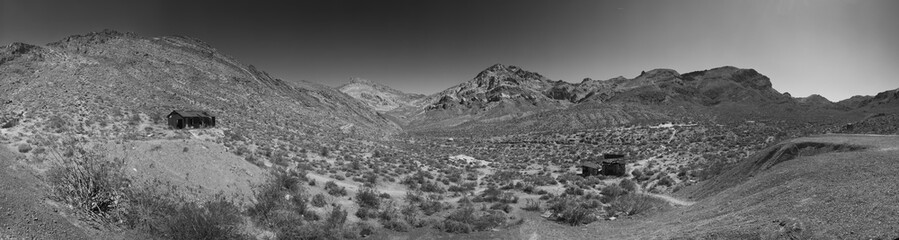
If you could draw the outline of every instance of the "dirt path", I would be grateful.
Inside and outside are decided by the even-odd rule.
[[[678,199],[668,195],[651,193],[643,190],[641,185],[639,184],[635,184],[636,186],[636,191],[641,193],[647,195],[660,199],[667,201],[668,203],[672,205],[685,206],[690,206],[696,203],[695,202]]]
[[[688,206],[695,204],[695,202],[678,199],[671,196],[666,195],[644,192],[642,193],[656,198],[662,199],[668,202],[673,205]]]

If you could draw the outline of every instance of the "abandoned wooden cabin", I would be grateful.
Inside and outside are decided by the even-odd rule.
[[[584,177],[590,176],[599,175],[600,173],[601,166],[595,163],[591,162],[585,162],[580,165],[580,166],[582,170],[581,175]]]
[[[168,125],[175,129],[194,128],[208,128],[215,127],[216,123],[216,118],[210,114],[204,111],[192,111],[176,110],[167,115]]]
[[[592,160],[584,162],[580,165],[582,170],[581,175],[585,177],[597,175],[616,176],[622,176],[626,175],[626,159],[624,159],[625,155],[621,154],[603,154],[601,161]]]
[[[612,160],[606,160],[602,161],[602,166],[601,164],[602,169],[601,174],[608,176],[622,176],[626,175],[626,163],[624,159],[616,159]]]

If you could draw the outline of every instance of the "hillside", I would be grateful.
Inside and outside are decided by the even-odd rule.
[[[297,144],[315,148],[319,141],[346,134],[377,136],[397,131],[398,127],[354,99],[331,88],[316,83],[301,81],[286,81],[275,78],[251,65],[245,65],[198,40],[180,36],[144,37],[134,34],[106,31],[72,36],[45,46],[16,43],[0,48],[0,108],[7,119],[25,118],[58,119],[67,125],[94,124],[109,118],[143,117],[159,123],[163,122],[164,116],[174,109],[195,109],[207,111],[218,117],[219,127],[231,129],[241,136],[253,139],[295,139]]]
[[[366,79],[358,78],[352,78],[350,82],[339,87],[338,90],[361,101],[369,106],[373,109],[380,112],[387,112],[399,108],[417,106],[425,96],[421,94],[408,94],[374,82]]]
[[[579,129],[647,123],[711,121],[721,123],[740,122],[748,120],[766,120],[791,124],[813,121],[825,125],[859,120],[859,115],[847,112],[851,108],[833,103],[822,97],[814,95],[807,98],[793,98],[774,89],[769,78],[752,69],[742,69],[728,66],[682,74],[670,69],[656,69],[642,72],[635,78],[618,77],[606,80],[585,79],[578,83],[551,80],[539,74],[514,66],[495,64],[482,71],[470,80],[427,97],[420,101],[388,112],[406,131],[433,134],[443,132],[450,134],[460,131],[471,133],[506,133],[568,129]],[[376,109],[387,109],[375,103],[369,103]],[[371,101],[372,97],[356,97],[363,101]],[[391,96],[401,95],[394,92]]]

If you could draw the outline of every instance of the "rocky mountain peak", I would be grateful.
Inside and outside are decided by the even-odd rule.
[[[349,83],[353,83],[369,85],[373,85],[374,83],[371,81],[367,79],[356,77],[352,77],[349,82]]]
[[[817,94],[812,94],[812,95],[802,98],[797,98],[798,103],[813,104],[832,104],[833,102],[822,96]]]

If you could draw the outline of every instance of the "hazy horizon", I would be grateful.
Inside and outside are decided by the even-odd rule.
[[[147,36],[185,35],[201,39],[224,53],[284,80],[305,80],[337,87],[355,77],[365,78],[406,92],[432,94],[470,79],[480,71],[495,63],[518,66],[556,80],[579,82],[584,78],[605,79],[621,76],[632,78],[645,70],[668,68],[683,73],[727,66],[755,69],[770,78],[775,89],[800,98],[817,93],[835,102],[856,95],[872,95],[899,87],[891,71],[899,62],[899,28],[895,27],[899,1],[851,1],[833,0],[811,1],[454,1],[433,2],[413,1],[315,1],[289,4],[259,3],[153,1],[148,2],[94,1],[0,1],[0,44],[22,42],[42,45],[72,35],[111,29]]]

